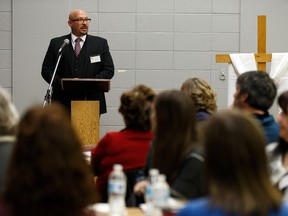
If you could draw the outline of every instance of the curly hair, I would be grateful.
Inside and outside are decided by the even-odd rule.
[[[78,215],[86,207],[90,204],[95,203],[97,199],[94,185],[92,172],[83,155],[80,142],[71,124],[69,115],[63,106],[57,103],[45,108],[36,106],[29,108],[20,121],[14,151],[12,152],[10,165],[8,169],[6,181],[6,189],[4,193],[4,199],[11,207],[14,215],[27,215],[32,216],[40,215],[44,216],[52,215],[56,216],[71,215]]]
[[[127,128],[134,129],[142,131],[147,131],[151,129],[150,119],[151,105],[152,102],[156,94],[155,93],[152,89],[144,85],[138,85],[131,90],[123,93],[120,98],[121,104],[119,108],[119,111],[122,115],[124,119]]]
[[[195,107],[197,111],[202,110],[200,109],[205,110],[210,113],[214,113],[217,109],[216,94],[215,92],[209,84],[204,80],[200,78],[192,78],[188,79],[183,83],[181,87],[181,91],[182,91],[189,96],[193,100]]]

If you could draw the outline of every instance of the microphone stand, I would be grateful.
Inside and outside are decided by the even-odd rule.
[[[58,58],[53,74],[52,78],[51,79],[50,83],[45,96],[44,99],[43,108],[47,106],[48,104],[50,107],[51,103],[52,95],[53,91],[52,88],[52,84],[54,80],[55,76],[60,60],[62,56],[62,52],[60,52]]]

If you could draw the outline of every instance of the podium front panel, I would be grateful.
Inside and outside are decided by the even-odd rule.
[[[87,146],[88,145],[94,145],[98,143],[99,139],[99,101],[71,101],[71,119],[73,126],[74,126],[83,145]]]

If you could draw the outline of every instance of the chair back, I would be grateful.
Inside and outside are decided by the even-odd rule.
[[[127,187],[125,200],[126,202],[126,206],[129,207],[138,207],[140,203],[144,203],[144,196],[137,196],[134,192],[134,186],[141,178],[142,180],[144,176],[143,169],[141,168],[138,169],[126,170],[124,172],[126,176],[127,180]]]

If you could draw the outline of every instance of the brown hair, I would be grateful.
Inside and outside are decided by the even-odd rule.
[[[180,167],[181,164],[192,150],[197,140],[196,123],[196,114],[193,102],[187,95],[180,91],[174,90],[169,90],[162,92],[156,96],[154,106],[156,124],[156,128],[154,129],[155,137],[153,145],[154,145],[154,154],[152,162],[153,167],[158,168],[160,172],[166,175],[168,183],[171,184],[173,181],[177,171]]]
[[[282,155],[283,158],[288,151],[288,146],[284,138],[280,137],[280,139],[278,141],[276,148],[273,150],[272,157],[278,157],[276,156]],[[281,109],[283,113],[284,115],[285,113],[285,118],[288,118],[286,117],[288,114],[288,91],[283,91],[278,98],[278,104]]]
[[[127,128],[134,129],[142,131],[146,131],[150,130],[151,127],[150,120],[151,104],[155,96],[155,92],[150,88],[144,85],[138,85],[131,90],[123,93],[121,96],[120,101],[121,99],[121,104],[119,108],[119,111],[122,115],[124,119]]]
[[[284,113],[287,115],[288,115],[288,91],[286,91],[282,93],[281,94],[278,99],[278,104],[283,112]]]
[[[62,216],[78,215],[88,205],[95,202],[96,198],[92,172],[84,158],[81,148],[80,142],[73,129],[70,122],[70,118],[65,108],[58,104],[52,104],[51,106],[44,108],[36,106],[29,109],[24,115],[20,122],[17,137],[17,141],[11,159],[6,181],[7,185],[4,197],[5,201],[12,207],[13,215],[40,215],[44,216],[53,215]]]
[[[224,211],[228,213],[235,213],[241,215],[248,215],[252,214],[263,215],[267,215],[270,209],[278,209],[281,201],[281,196],[277,190],[273,187],[271,182],[267,164],[268,164],[265,151],[265,136],[257,121],[247,114],[234,111],[228,111],[217,114],[208,121],[204,128],[205,164],[205,170],[207,179],[210,189],[210,193],[212,205],[216,206]]]

